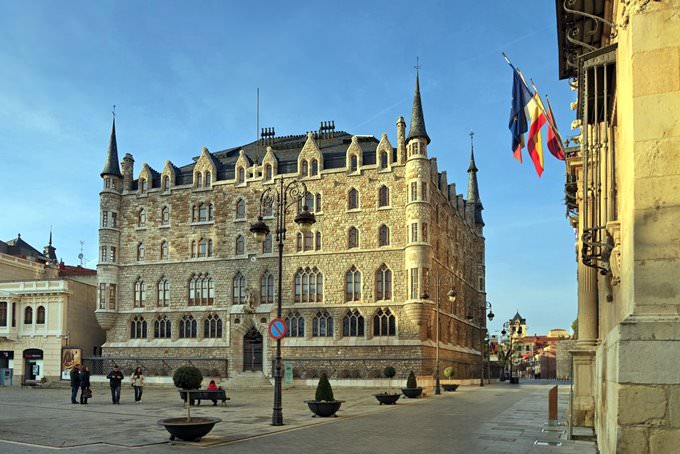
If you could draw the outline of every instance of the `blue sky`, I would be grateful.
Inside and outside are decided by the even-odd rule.
[[[462,193],[466,189],[470,130],[474,130],[480,192],[484,207],[488,296],[498,317],[489,327],[493,333],[518,310],[527,320],[529,333],[543,333],[554,327],[568,327],[576,315],[576,269],[573,232],[565,218],[563,200],[564,164],[546,153],[544,175],[539,180],[527,155],[521,167],[511,156],[508,123],[512,74],[499,52],[505,51],[551,100],[561,131],[567,136],[573,114],[567,108],[574,95],[558,76],[554,2],[537,0],[516,2],[384,1],[303,2],[153,1],[41,2],[0,0],[0,214],[0,239],[9,240],[19,234],[35,247],[46,245],[51,224],[58,256],[68,263],[76,263],[82,239],[88,266],[96,267],[99,177],[103,165],[111,126],[111,106],[116,103],[119,154],[133,153],[137,173],[144,161],[160,171],[166,159],[183,166],[205,146],[214,151],[252,141],[256,134],[256,88],[260,88],[260,127],[275,127],[278,135],[297,134],[318,128],[320,121],[334,120],[337,128],[355,134],[387,135],[396,144],[395,120],[400,114],[410,121],[416,58],[420,57],[422,98],[427,130],[432,140],[429,150]]]

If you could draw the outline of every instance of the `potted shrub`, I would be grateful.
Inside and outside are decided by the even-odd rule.
[[[451,392],[456,391],[459,385],[451,383],[447,383],[442,385],[444,391]],[[454,370],[453,367],[449,366],[444,369],[443,373],[446,378],[450,380],[451,380],[454,374]]]
[[[393,366],[388,366],[383,370],[383,374],[388,380],[388,391],[374,395],[381,405],[389,405],[396,404],[396,401],[400,398],[401,394],[399,393],[395,393],[391,391],[391,379],[396,375],[396,371]]]
[[[415,375],[413,371],[411,371],[407,379],[407,383],[405,388],[402,388],[402,391],[405,396],[409,398],[418,398],[422,393],[422,387],[417,387],[417,381]]]
[[[173,376],[173,381],[176,387],[180,389],[180,393],[183,394],[183,398],[186,402],[187,413],[186,417],[176,418],[165,418],[158,421],[159,424],[164,426],[170,434],[170,440],[177,438],[187,441],[198,441],[204,436],[211,431],[215,424],[221,421],[221,418],[209,417],[191,417],[191,407],[193,400],[191,397],[191,390],[196,390],[200,388],[203,378],[200,370],[192,366],[182,366],[176,370]]]
[[[315,395],[315,400],[311,400],[305,401],[312,412],[317,416],[323,417],[338,416],[334,414],[340,409],[341,404],[345,401],[335,400],[332,388],[328,379],[326,373],[322,373],[318,383]]]

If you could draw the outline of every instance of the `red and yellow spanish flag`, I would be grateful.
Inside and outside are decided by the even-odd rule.
[[[528,137],[527,146],[528,152],[534,164],[534,166],[539,177],[542,175],[544,168],[544,163],[542,145],[542,139],[540,130],[547,121],[541,101],[537,91],[534,89],[534,94],[528,106],[529,113],[531,117],[531,123]]]
[[[548,106],[546,113],[548,117],[548,126],[547,145],[549,150],[553,156],[558,159],[564,161],[565,159],[565,155],[562,144],[561,138],[556,128],[556,124],[554,118],[551,106],[548,98],[546,97],[547,102]]]

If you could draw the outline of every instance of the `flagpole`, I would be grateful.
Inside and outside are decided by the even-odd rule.
[[[520,78],[527,89],[527,90],[531,91],[524,78],[524,77],[519,68],[515,67],[505,53],[506,52],[502,52],[502,55],[508,64],[513,70],[517,71],[520,76]],[[549,118],[546,111],[544,106],[542,100],[540,101],[539,107],[547,119]],[[549,120],[548,119],[548,124],[553,130],[557,132],[557,128],[555,124]],[[532,79],[530,79],[535,93],[539,93]],[[562,144],[561,137],[558,133],[557,134],[560,139],[560,144]],[[540,99],[540,93],[539,95],[539,101]]]

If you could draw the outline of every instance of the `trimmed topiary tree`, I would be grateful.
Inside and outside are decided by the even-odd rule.
[[[315,401],[324,401],[328,402],[335,401],[333,391],[330,383],[326,374],[327,373],[322,373],[318,383],[315,395]]]
[[[406,388],[410,388],[413,389],[418,387],[416,377],[413,371],[410,371],[407,381]]]
[[[199,369],[193,366],[183,366],[174,371],[173,377],[173,381],[176,387],[186,390],[194,390],[200,388],[203,378],[202,374]],[[193,400],[190,395],[190,391],[185,393],[186,397],[187,416],[186,421],[191,423],[191,417],[190,408]]]
[[[390,366],[386,366],[383,372],[383,373],[386,378],[388,378],[388,390],[391,391],[391,379],[396,375],[396,371],[394,367]]]
[[[453,367],[449,366],[450,367],[446,367],[443,372],[444,376],[448,379],[451,379],[453,376],[454,375],[454,371]]]
[[[183,389],[199,389],[203,380],[203,376],[200,370],[193,366],[181,366],[173,373],[173,381],[176,387]]]

